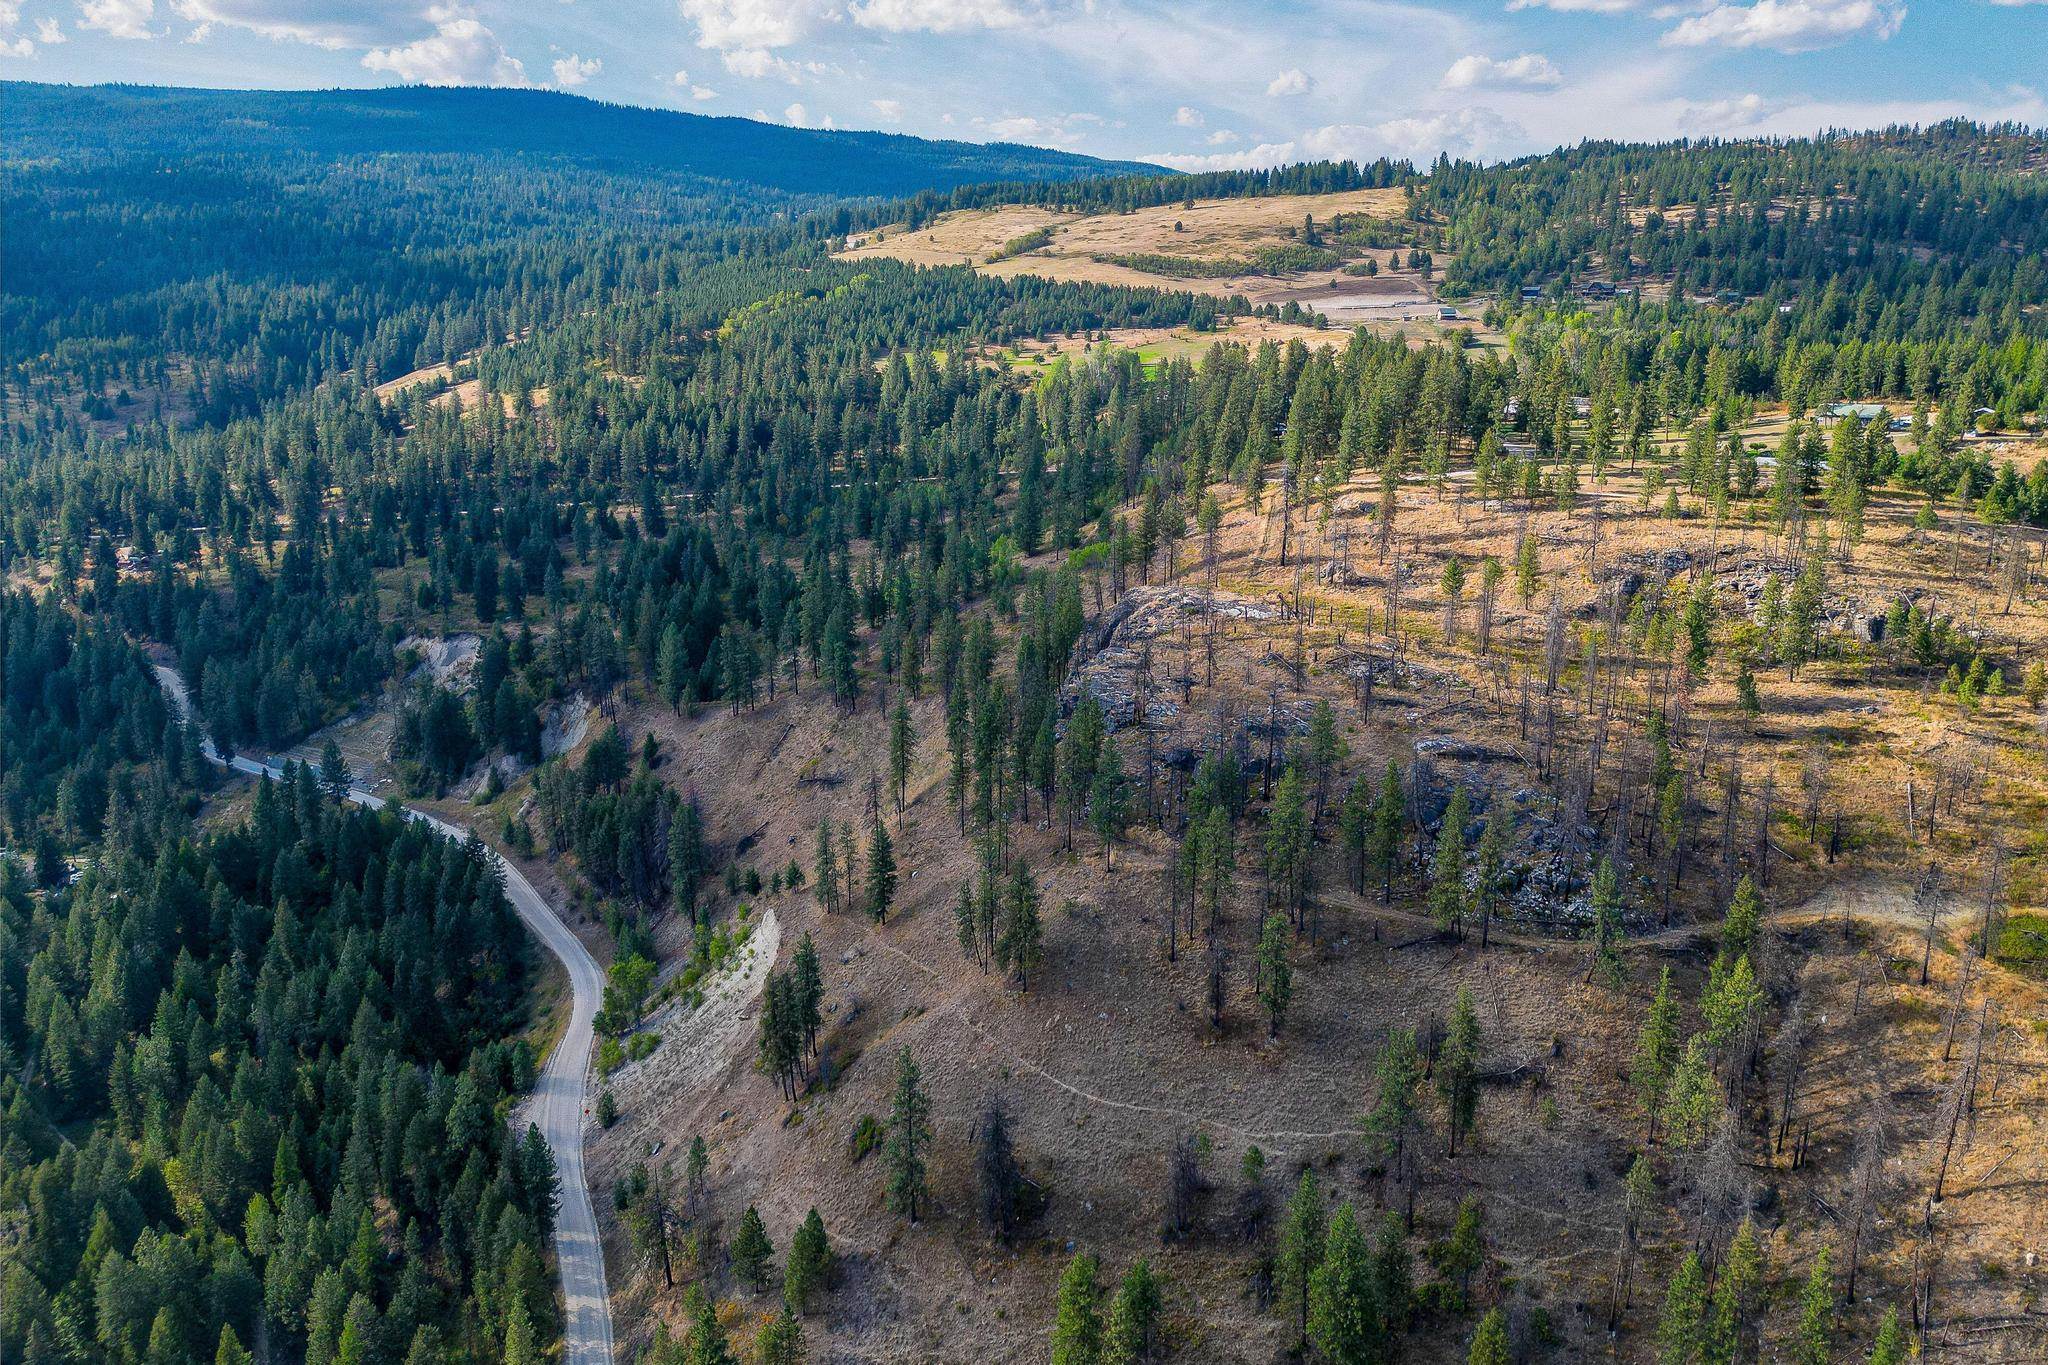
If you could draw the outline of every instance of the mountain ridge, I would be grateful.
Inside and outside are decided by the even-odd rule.
[[[1012,143],[943,141],[878,131],[796,128],[750,119],[609,103],[558,91],[425,86],[308,90],[235,90],[117,84],[81,86],[9,81],[0,120],[12,163],[76,154],[81,147],[112,157],[226,155],[286,149],[316,156],[510,154],[757,184],[789,192],[862,196],[887,196],[994,180],[1054,180],[1129,173],[1160,174],[1164,168]]]

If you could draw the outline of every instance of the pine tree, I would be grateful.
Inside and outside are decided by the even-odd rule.
[[[1257,956],[1260,1001],[1269,1014],[1269,1036],[1278,1037],[1292,997],[1292,971],[1289,959],[1289,934],[1286,919],[1276,914],[1267,916],[1259,941]]]
[[[1658,1329],[1659,1365],[1699,1365],[1704,1361],[1705,1345],[1706,1282],[1705,1273],[1697,1253],[1688,1253],[1668,1285]]]
[[[807,1365],[808,1351],[800,1318],[786,1306],[762,1331],[755,1342],[761,1365]]]
[[[1731,1241],[1713,1293],[1707,1321],[1706,1357],[1714,1365],[1727,1365],[1753,1357],[1750,1339],[1762,1310],[1764,1268],[1762,1250],[1752,1222],[1746,1217]]]
[[[1836,1303],[1831,1277],[1829,1251],[1823,1246],[1816,1255],[1800,1297],[1800,1315],[1791,1346],[1791,1357],[1796,1365],[1829,1365],[1832,1356]]]
[[[804,1045],[812,1052],[816,1051],[818,1033],[822,1025],[822,1005],[824,993],[819,955],[812,935],[806,931],[793,958],[790,973],[796,1010],[796,1021],[802,1032]]]
[[[1429,901],[1432,918],[1440,932],[1462,935],[1466,895],[1464,883],[1465,827],[1469,820],[1469,804],[1464,787],[1458,786],[1453,789],[1440,829],[1433,862]]]
[[[1101,1359],[1103,1365],[1142,1365],[1152,1359],[1156,1348],[1162,1297],[1159,1279],[1142,1256],[1126,1272],[1112,1304]]]
[[[1399,860],[1403,815],[1400,769],[1390,760],[1373,809],[1368,849],[1370,862],[1382,877],[1382,902],[1391,902],[1393,883]]]
[[[1475,860],[1475,870],[1470,909],[1480,920],[1482,948],[1489,946],[1491,919],[1503,901],[1501,883],[1506,870],[1512,830],[1512,817],[1507,799],[1497,796],[1490,802]]]
[[[1654,1141],[1658,1113],[1664,1101],[1677,1057],[1677,1006],[1672,994],[1672,973],[1668,966],[1662,970],[1658,988],[1639,1034],[1630,1070],[1630,1081],[1648,1124],[1647,1140]]]
[[[1754,944],[1762,920],[1762,903],[1760,893],[1750,876],[1744,874],[1737,882],[1722,928],[1719,954],[1724,960],[1747,955]]]
[[[899,816],[905,810],[907,782],[916,746],[916,737],[906,696],[899,693],[891,718],[889,745],[890,776],[895,795],[895,803]]]
[[[1271,802],[1265,848],[1268,883],[1274,900],[1300,924],[1307,886],[1307,875],[1313,828],[1305,804],[1304,784],[1298,768],[1290,763],[1277,786]]]
[[[1366,1123],[1378,1156],[1388,1163],[1389,1179],[1407,1190],[1409,1216],[1413,1211],[1418,1117],[1418,1091],[1421,1081],[1421,1068],[1413,1029],[1392,1029],[1377,1063],[1377,1096]]]
[[[1347,788],[1338,816],[1340,840],[1344,849],[1350,884],[1353,891],[1361,894],[1365,891],[1373,801],[1373,795],[1370,780],[1361,773]]]
[[[1096,1257],[1084,1252],[1074,1256],[1061,1277],[1057,1295],[1056,1316],[1052,1332],[1050,1358],[1053,1365],[1100,1365],[1103,1352],[1103,1328],[1100,1313]]]
[[[1748,957],[1745,953],[1731,963],[1720,957],[1710,970],[1709,980],[1702,991],[1700,1006],[1710,1047],[1722,1052],[1749,1034],[1764,1009],[1765,1001],[1762,986],[1756,979]]]
[[[1436,1085],[1444,1105],[1450,1153],[1455,1156],[1460,1138],[1470,1134],[1476,1125],[1478,1094],[1478,1067],[1481,1039],[1474,998],[1469,987],[1461,986],[1458,990],[1444,1042],[1438,1056],[1435,1073]]]
[[[877,818],[872,830],[864,895],[864,907],[871,919],[878,923],[884,920],[894,900],[897,883],[897,872],[892,843],[884,825]]]
[[[833,1256],[825,1228],[817,1209],[812,1207],[793,1235],[785,1261],[784,1298],[789,1309],[799,1314],[808,1310],[810,1302],[830,1277]]]
[[[352,783],[352,775],[336,741],[331,738],[325,742],[320,762],[320,786],[333,800],[340,801],[345,797]]]
[[[231,1325],[223,1323],[219,1337],[214,1365],[252,1365],[253,1357],[241,1344]],[[1896,1315],[1894,1310],[1893,1320],[1896,1327]]]
[[[1877,1333],[1868,1360],[1868,1365],[1905,1365],[1911,1356],[1896,1306],[1888,1307]]]
[[[836,843],[830,818],[820,819],[817,832],[813,882],[817,898],[822,909],[829,914],[838,912],[840,906],[839,862],[835,849]]]
[[[1371,1249],[1358,1225],[1353,1205],[1347,1202],[1340,1206],[1330,1221],[1324,1249],[1310,1276],[1306,1325],[1306,1336],[1322,1359],[1334,1362],[1368,1362],[1377,1358],[1384,1336],[1383,1312]]]
[[[544,1356],[536,1340],[536,1334],[530,1313],[523,1298],[514,1296],[508,1308],[504,1338],[504,1365],[541,1365]]]
[[[930,1102],[922,1087],[919,1072],[908,1046],[900,1050],[890,1117],[887,1147],[888,1173],[887,1200],[890,1209],[917,1223],[920,1208],[927,1198],[928,1149],[932,1139]]]
[[[1074,825],[1084,812],[1095,782],[1096,769],[1105,743],[1105,723],[1100,706],[1091,694],[1085,694],[1068,720],[1066,735],[1058,750],[1057,777],[1059,801],[1065,820],[1065,847],[1071,851]]]
[[[1602,858],[1596,870],[1591,891],[1591,902],[1593,917],[1594,959],[1589,975],[1617,990],[1626,983],[1626,970],[1619,952],[1621,903],[1616,869],[1610,859]]]
[[[1511,1365],[1512,1359],[1504,1312],[1497,1306],[1487,1312],[1476,1331],[1468,1356],[1468,1365]]]
[[[1668,1083],[1662,1109],[1667,1142],[1680,1150],[1690,1150],[1706,1140],[1714,1130],[1725,1107],[1720,1084],[1714,1072],[1711,1052],[1703,1033],[1690,1039]]]
[[[1340,732],[1334,708],[1327,699],[1319,699],[1311,714],[1306,752],[1313,783],[1314,802],[1313,821],[1321,822],[1328,798],[1331,780],[1338,767],[1349,754],[1349,745]]]
[[[1036,971],[1043,958],[1042,928],[1038,908],[1037,885],[1021,859],[1016,864],[1003,903],[1004,912],[1003,929],[996,948],[997,962],[1007,971],[1015,973],[1023,990],[1028,992],[1031,974]]]
[[[1311,1279],[1324,1258],[1326,1227],[1322,1197],[1313,1170],[1304,1170],[1285,1214],[1276,1261],[1276,1274],[1280,1305],[1293,1322],[1297,1342],[1307,1341]]]
[[[740,1365],[732,1353],[724,1331],[718,1321],[714,1305],[702,1285],[691,1285],[685,1308],[691,1323],[688,1348],[684,1359],[685,1365]]]
[[[1483,1229],[1483,1208],[1477,1196],[1467,1196],[1460,1204],[1449,1237],[1431,1254],[1439,1270],[1456,1285],[1456,1303],[1461,1311],[1469,1300],[1471,1278],[1485,1263],[1485,1241]]]
[[[1412,1210],[1409,1217],[1389,1212],[1382,1217],[1373,1257],[1374,1275],[1385,1328],[1391,1334],[1404,1331],[1409,1322],[1414,1301],[1411,1259],[1407,1247],[1406,1232],[1412,1229]]]
[[[1123,832],[1129,821],[1128,789],[1117,746],[1112,742],[1104,741],[1091,784],[1088,803],[1090,825],[1103,847],[1105,873],[1109,870],[1112,844]]]
[[[762,1219],[754,1205],[748,1205],[728,1250],[734,1273],[740,1281],[757,1293],[765,1289],[771,1277],[770,1262],[772,1247]]]
[[[1518,541],[1515,560],[1517,587],[1523,610],[1527,611],[1540,587],[1541,577],[1539,550],[1535,537],[1525,532]]]
[[[1739,664],[1735,682],[1738,707],[1744,717],[1752,721],[1761,715],[1763,707],[1755,676],[1748,662],[1744,660]]]

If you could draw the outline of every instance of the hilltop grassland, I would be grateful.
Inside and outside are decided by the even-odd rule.
[[[924,227],[887,226],[855,236],[840,254],[842,259],[893,258],[926,266],[965,265],[999,278],[1025,275],[1055,280],[1187,291],[1281,308],[1291,304],[1343,321],[1394,321],[1435,307],[1431,273],[1407,258],[1419,235],[1407,220],[1405,189],[1359,189],[1327,194],[1294,194],[1199,200],[1123,211],[1070,211],[1032,204],[951,211]],[[1369,257],[1373,274],[1362,273]]]

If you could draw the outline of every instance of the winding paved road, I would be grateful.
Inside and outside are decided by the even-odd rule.
[[[525,1109],[553,1150],[561,1188],[555,1235],[565,1313],[563,1365],[612,1365],[612,1332],[603,1251],[584,1173],[583,1134],[587,1077],[593,1040],[593,1021],[603,989],[603,973],[588,951],[518,869],[486,849],[502,880],[507,899],[530,931],[561,961],[569,976],[573,1000],[569,1023],[539,1078]],[[239,755],[224,761],[212,741],[201,734],[201,751],[208,761],[251,775],[283,776],[278,767]],[[191,720],[190,693],[176,668],[158,663],[153,669],[161,686],[183,719]],[[448,838],[467,839],[471,830],[415,809],[398,806],[405,818],[424,822]],[[350,788],[347,800],[377,810],[388,802],[364,789]]]

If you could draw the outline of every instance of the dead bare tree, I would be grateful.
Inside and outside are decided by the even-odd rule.
[[[1931,1227],[1934,1207],[1943,1200],[1947,1178],[1959,1138],[1964,1132],[1964,1122],[1973,1108],[1974,1094],[1985,1026],[1988,1020],[1988,1001],[1980,1015],[1977,1049],[1968,1064],[1957,1068],[1944,1091],[1935,1119],[1935,1128],[1940,1150],[1934,1181],[1926,1209],[1925,1222]]]
[[[1776,1129],[1774,1153],[1781,1155],[1796,1112],[1809,1035],[1802,996],[1794,995],[1785,1008],[1781,1024],[1771,1047],[1773,1087],[1778,1097],[1779,1119]]]
[[[1200,1200],[1207,1186],[1200,1169],[1198,1140],[1193,1133],[1182,1133],[1170,1154],[1161,1237],[1170,1243],[1186,1238],[1193,1230]]]
[[[1891,1142],[1893,1115],[1882,1081],[1875,1096],[1863,1112],[1857,1133],[1849,1182],[1843,1200],[1843,1221],[1846,1232],[1848,1261],[1846,1296],[1852,1303],[1867,1235],[1888,1193],[1887,1161]]]
[[[1917,881],[1914,894],[1916,906],[1924,905],[1924,928],[1923,957],[1919,974],[1919,984],[1924,988],[1929,982],[1932,946],[1941,898],[1939,891],[1939,874],[1934,864],[1929,862]]]

